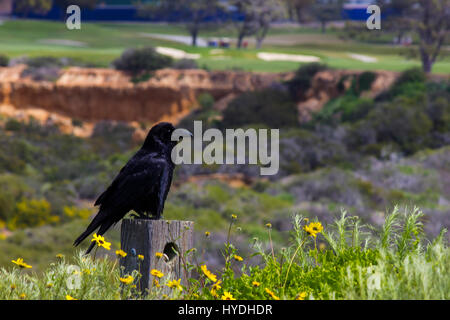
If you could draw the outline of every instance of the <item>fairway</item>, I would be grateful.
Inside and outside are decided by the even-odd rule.
[[[258,52],[279,53],[317,56],[323,62],[334,68],[358,70],[379,70],[402,71],[415,66],[420,66],[420,61],[406,58],[402,53],[405,49],[382,44],[359,43],[354,41],[345,41],[339,38],[337,31],[333,30],[323,34],[314,29],[302,28],[272,28],[260,51],[254,48],[254,38],[248,38],[249,49],[234,49],[235,30],[230,27],[212,29],[199,33],[201,38],[228,36],[232,42],[232,48],[223,50],[219,55],[210,48],[193,47],[182,43],[152,37],[148,34],[189,36],[183,25],[150,24],[142,23],[82,23],[82,30],[68,30],[63,22],[56,22],[32,20],[9,20],[0,25],[0,54],[5,54],[10,57],[29,56],[44,56],[67,57],[99,67],[106,67],[126,49],[132,47],[161,46],[179,49],[189,53],[200,54],[198,61],[199,66],[214,70],[223,70],[228,69],[265,72],[283,72],[298,69],[299,62],[285,61],[264,61],[257,57]],[[445,57],[434,65],[433,73],[446,74],[450,73],[450,57]],[[368,56],[370,62],[366,62],[353,57],[357,55]]]

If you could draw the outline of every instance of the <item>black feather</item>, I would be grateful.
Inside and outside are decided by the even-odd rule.
[[[81,242],[98,228],[97,234],[102,235],[114,224],[121,220],[130,210],[135,210],[140,216],[152,216],[157,219],[161,218],[166,198],[170,188],[174,169],[174,165],[171,159],[171,153],[173,148],[176,144],[171,138],[172,132],[176,129],[169,123],[159,123],[150,130],[141,149],[134,155],[120,171],[109,187],[97,198],[95,205],[99,207],[99,211],[87,228],[74,242],[74,246],[78,246]],[[93,241],[86,254],[90,252],[95,244]]]

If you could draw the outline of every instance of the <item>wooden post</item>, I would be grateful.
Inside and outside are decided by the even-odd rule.
[[[138,288],[140,288],[142,293],[146,293],[146,289],[152,287],[155,277],[150,275],[150,271],[155,268],[164,274],[164,279],[171,278],[176,280],[181,279],[182,285],[187,285],[190,274],[187,274],[183,266],[183,261],[185,252],[193,247],[193,222],[189,221],[165,220],[129,219],[123,219],[121,226],[121,249],[127,253],[126,257],[120,260],[120,265],[124,267],[123,275],[131,274],[133,270],[139,270],[142,276]],[[158,252],[165,254],[165,256],[159,259],[154,255]],[[138,255],[144,255],[144,261],[138,259]],[[178,253],[174,253],[174,248]]]

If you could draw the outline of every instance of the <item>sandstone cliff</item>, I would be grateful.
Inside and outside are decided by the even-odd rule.
[[[129,76],[119,71],[108,69],[85,69],[75,67],[63,70],[56,82],[36,81],[20,77],[24,67],[20,65],[12,68],[0,68],[0,112],[13,116],[32,116],[42,121],[52,120],[62,124],[68,128],[64,131],[77,134],[76,130],[81,130],[70,125],[72,118],[85,121],[87,128],[98,120],[117,120],[129,122],[150,124],[160,121],[170,121],[176,123],[197,105],[196,98],[199,93],[208,92],[217,100],[216,108],[221,109],[225,108],[230,99],[242,92],[267,87],[274,83],[290,79],[294,73],[258,73],[227,71],[183,70],[163,69],[156,72],[148,81],[135,84],[131,82]],[[316,74],[312,81],[311,88],[304,94],[305,100],[298,103],[300,121],[307,119],[310,113],[319,110],[326,102],[342,93],[338,88],[338,84],[345,75],[348,80],[343,85],[348,87],[352,78],[360,73],[355,71],[327,70]],[[375,95],[390,86],[397,76],[393,72],[378,72],[371,89],[367,94]]]
[[[155,122],[169,119],[175,122],[189,112],[196,104],[196,96],[201,92],[209,92],[217,101],[231,94],[262,88],[282,79],[286,75],[242,72],[191,70],[177,70],[165,69],[157,71],[152,78],[145,82],[133,84],[127,75],[115,70],[71,68],[63,71],[56,82],[37,82],[27,79],[19,78],[24,66],[20,66],[12,68],[0,68],[0,104],[13,106],[18,109],[41,109],[69,117],[88,121],[109,120]]]

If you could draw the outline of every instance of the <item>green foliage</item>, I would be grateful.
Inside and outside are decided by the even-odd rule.
[[[376,74],[374,72],[366,71],[365,71],[353,79],[352,84],[350,88],[350,92],[357,96],[359,96],[361,93],[370,89],[372,85],[376,78]]]
[[[201,93],[197,98],[197,100],[200,106],[203,110],[207,111],[212,109],[215,102],[215,100],[213,96],[211,94],[207,93]]]
[[[295,73],[294,77],[290,80],[286,82],[289,91],[292,99],[296,100],[300,100],[304,95],[306,91],[310,88],[312,80],[316,73],[327,69],[326,65],[318,63],[312,63],[308,64],[301,65]]]
[[[261,124],[273,128],[295,127],[298,123],[297,118],[297,110],[294,102],[291,100],[289,95],[283,91],[271,88],[259,91],[247,92],[240,95],[229,103],[223,114],[222,126],[225,128],[236,128],[251,124]]]
[[[366,98],[359,98],[351,94],[350,94],[328,101],[321,110],[313,114],[312,123],[321,123],[332,124],[342,122],[354,122],[367,116],[370,110],[374,109],[374,103],[372,99]]]
[[[175,61],[172,66],[172,68],[177,69],[183,70],[186,69],[199,69],[199,67],[196,61],[192,59],[187,59],[183,58]]]
[[[272,249],[264,250],[262,245],[256,245],[256,254],[262,258],[263,264],[259,266],[248,265],[250,257],[244,257],[244,263],[233,260],[238,251],[230,244],[225,245],[224,258],[230,263],[219,273],[220,289],[211,291],[214,287],[212,283],[199,271],[200,281],[192,281],[189,296],[196,299],[210,299],[219,298],[229,291],[235,299],[297,299],[303,292],[306,299],[448,299],[450,283],[446,276],[449,269],[450,253],[442,234],[433,242],[426,244],[424,240],[420,220],[423,215],[416,208],[412,214],[400,214],[397,208],[386,219],[379,235],[375,229],[362,225],[357,217],[348,217],[344,211],[342,216],[315,238],[307,235],[304,230],[305,220],[300,216],[294,217],[294,228],[292,232],[292,245],[274,254]]]
[[[29,192],[29,188],[23,180],[23,179],[11,174],[2,174],[0,177],[0,184],[2,187],[2,191],[0,194],[0,220],[7,221],[12,217],[15,211],[16,202],[26,194]]]
[[[376,101],[389,101],[393,100],[396,96],[417,97],[423,95],[426,91],[425,83],[426,81],[426,76],[422,69],[418,68],[413,68],[407,70],[403,72],[391,87],[387,91],[380,94],[376,99]]]
[[[18,0],[16,1],[15,2],[14,9],[14,13],[21,15],[25,17],[30,13],[40,14],[43,15],[45,14],[51,9],[52,5],[52,0]]]
[[[8,56],[4,55],[5,54],[0,54],[0,67],[7,67],[9,63],[9,59]]]
[[[403,213],[397,207],[386,218],[382,228],[376,228],[362,224],[358,217],[348,216],[345,211],[331,224],[317,230],[315,236],[305,231],[313,225],[317,225],[318,221],[311,222],[299,215],[294,215],[290,246],[275,250],[272,241],[272,224],[266,224],[269,243],[262,243],[257,240],[252,241],[253,253],[241,254],[234,244],[234,225],[239,223],[240,215],[228,217],[228,231],[222,252],[225,263],[221,270],[211,270],[203,261],[203,254],[193,248],[181,254],[184,269],[194,275],[185,286],[167,288],[171,280],[175,280],[172,274],[163,274],[144,296],[140,295],[132,285],[141,277],[138,270],[133,271],[130,284],[121,283],[120,277],[125,278],[116,260],[83,256],[81,251],[68,258],[59,255],[39,275],[29,271],[22,271],[11,263],[9,268],[0,270],[0,299],[165,299],[240,299],[244,300],[297,299],[449,299],[450,279],[446,276],[450,270],[450,251],[444,238],[445,230],[431,242],[425,241],[421,221],[423,214],[417,209]],[[30,262],[25,256],[25,262]]]
[[[113,61],[113,65],[117,70],[121,70],[129,73],[135,77],[144,74],[149,73],[158,69],[164,68],[170,66],[172,63],[172,58],[159,54],[154,48],[150,47],[144,47],[146,48],[134,49],[129,49],[125,50],[119,58]]]
[[[92,212],[89,209],[85,208],[80,208],[73,206],[65,206],[63,209],[63,214],[70,219],[80,219],[87,220],[90,216]]]
[[[433,127],[433,123],[426,114],[423,109],[416,105],[410,106],[406,101],[397,101],[380,105],[369,114],[367,120],[376,132],[378,142],[387,142],[392,141],[398,144],[405,152],[409,154],[417,151],[427,143],[426,139]]]
[[[32,227],[37,226],[41,226],[50,223],[54,223],[60,221],[58,216],[51,215],[51,206],[49,202],[44,199],[39,200],[35,199],[27,200],[29,199],[23,199],[16,203],[13,216],[8,222],[8,227],[10,230],[14,230],[18,228]]]

